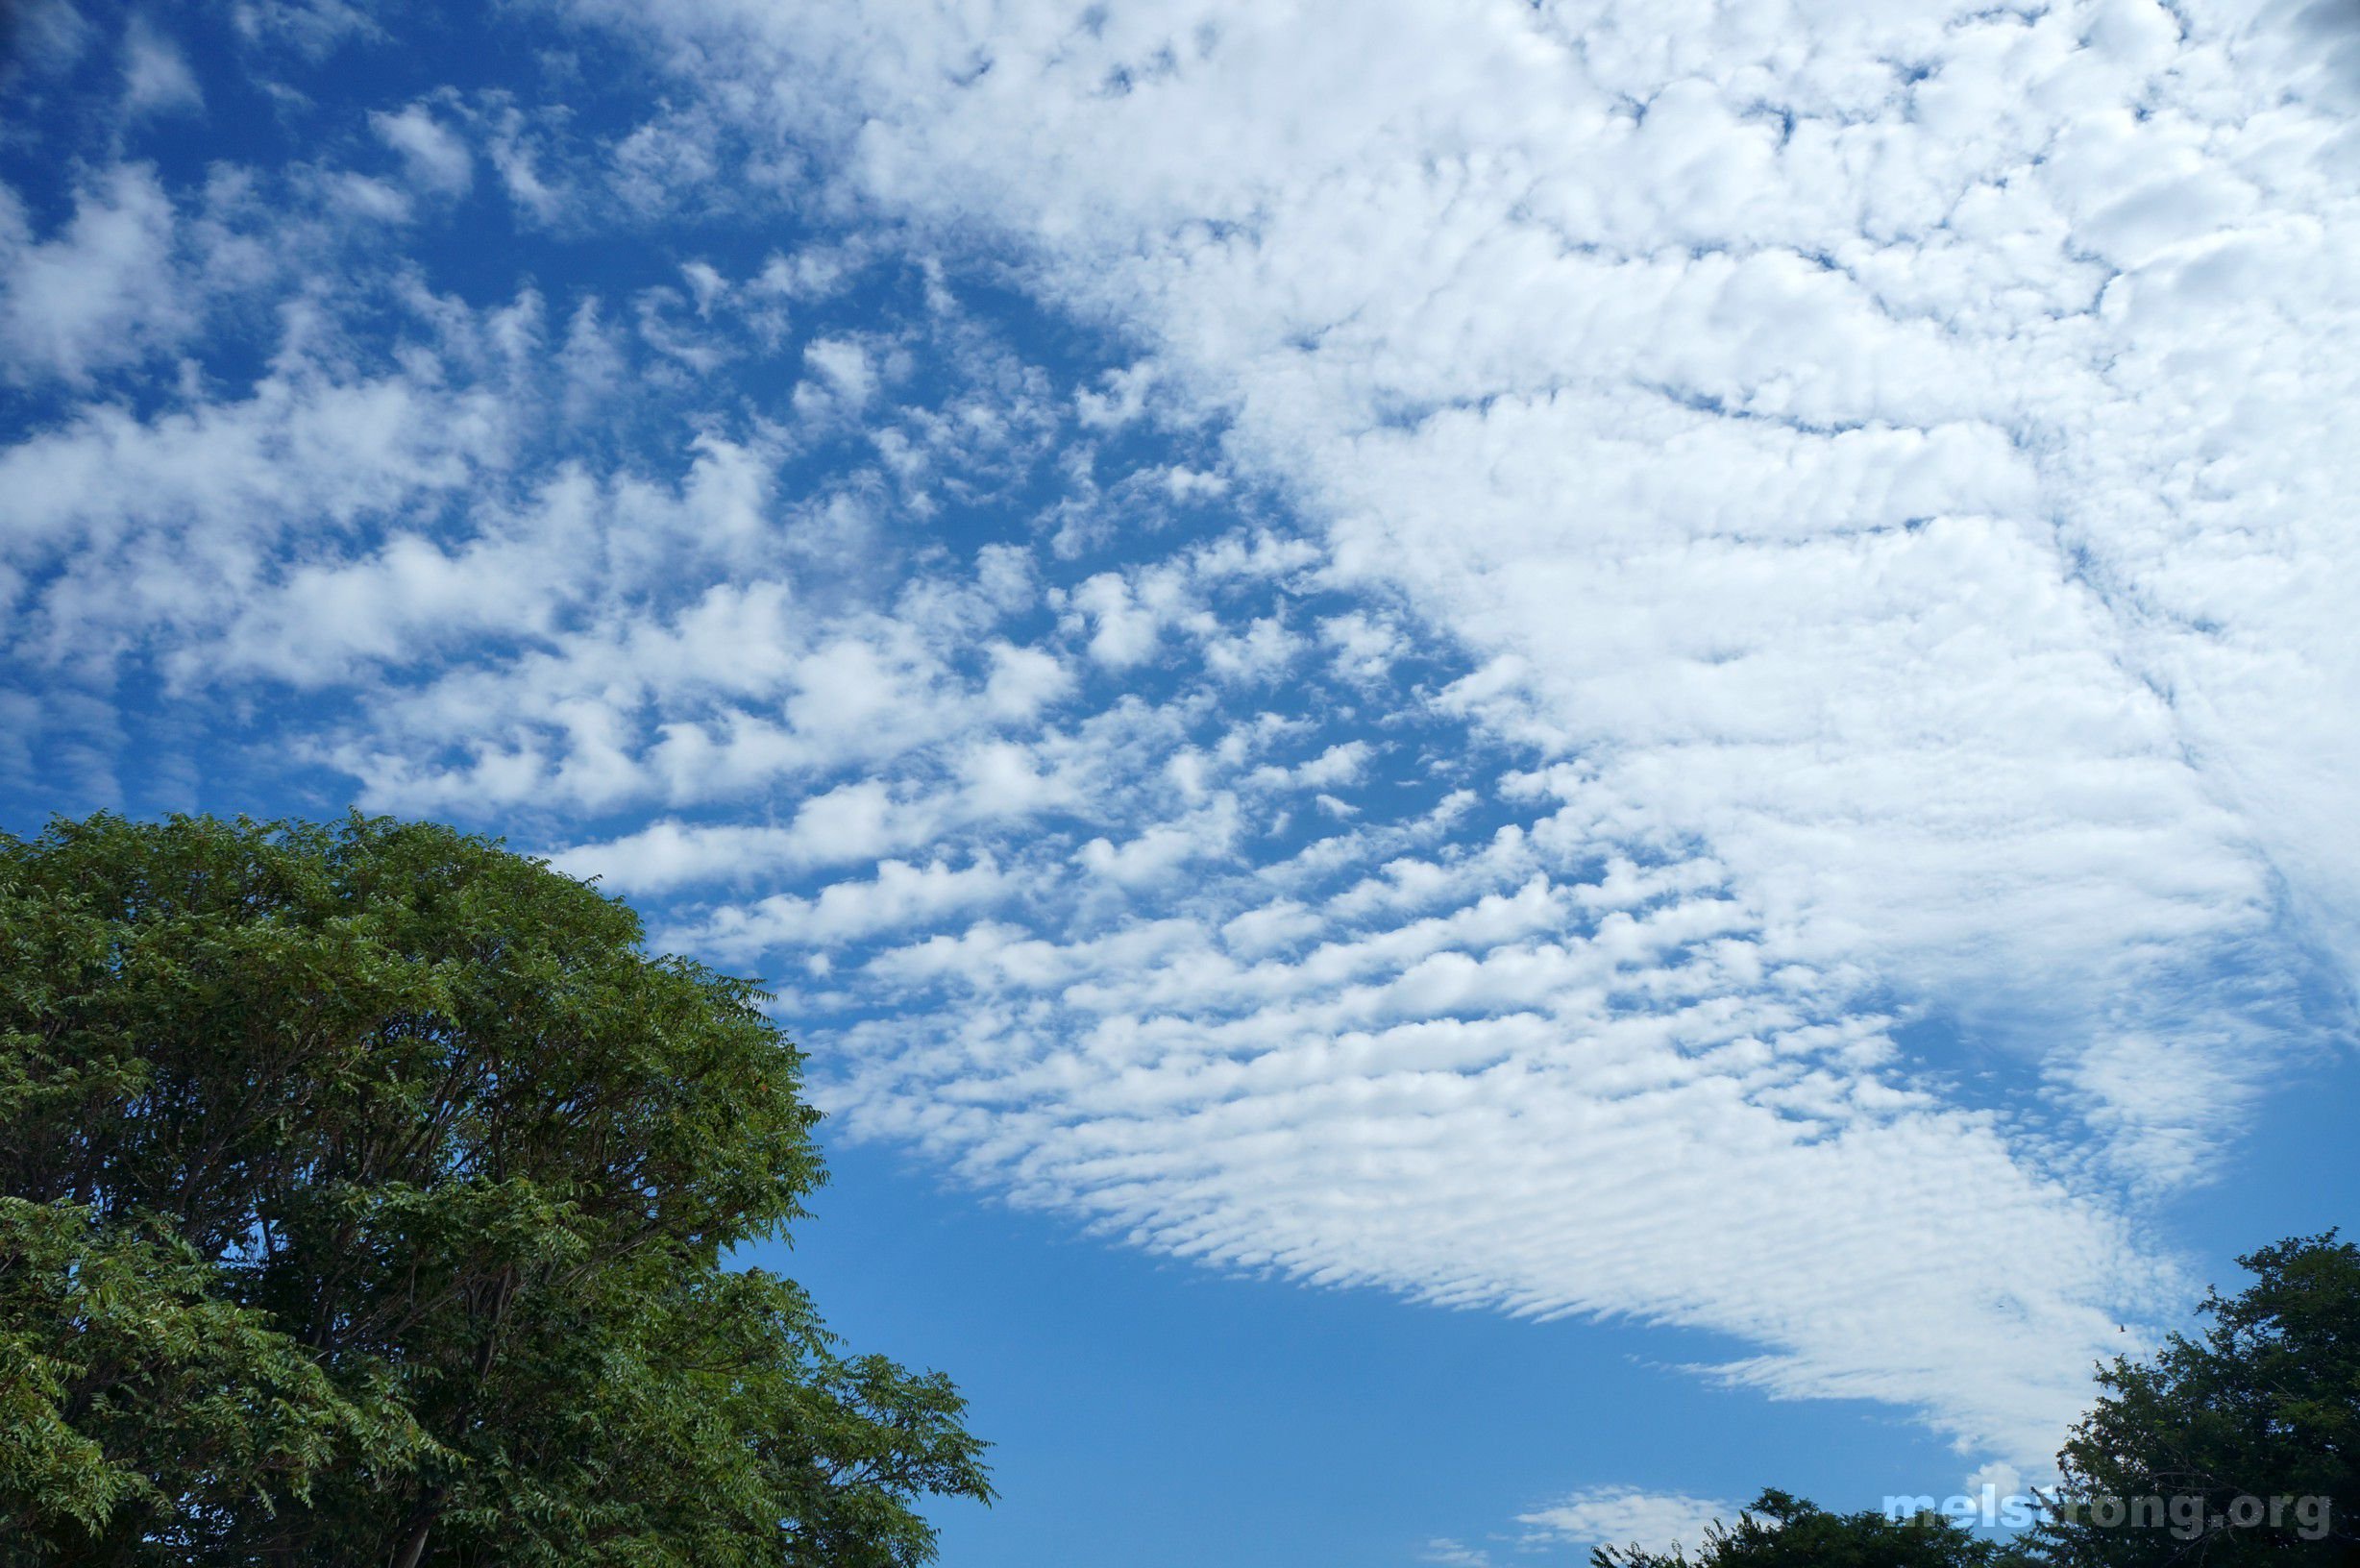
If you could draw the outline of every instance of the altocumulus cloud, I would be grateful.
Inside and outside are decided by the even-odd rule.
[[[2343,787],[2360,757],[2360,552],[2342,525],[2358,257],[2348,81],[2294,8],[2127,0],[2048,6],[880,3],[852,10],[665,0],[578,7],[572,43],[661,73],[659,89],[585,104],[580,82],[423,83],[307,140],[180,176],[101,140],[68,186],[0,206],[1,327],[20,402],[0,474],[14,776],[107,799],[134,745],[171,751],[191,793],[283,770],[321,796],[498,823],[651,904],[672,939],[774,977],[847,1130],[918,1146],[984,1188],[1206,1263],[1535,1315],[1613,1314],[1717,1332],[1746,1348],[1702,1372],[1782,1394],[1887,1400],[1982,1457],[2038,1468],[2122,1323],[2172,1311],[2186,1283],[2136,1221],[2145,1199],[2204,1179],[2316,993],[2360,958],[2360,850]],[[94,43],[276,82],[367,29],[320,8],[249,7],[201,57],[143,22],[96,16],[18,71],[44,95],[125,90]],[[1713,1505],[1589,1492],[1525,1522],[1561,1535]],[[1972,1094],[1918,1021],[1979,1030],[2002,1069]],[[536,261],[487,283],[453,237],[464,210]],[[199,71],[143,111],[229,115],[234,93]]]

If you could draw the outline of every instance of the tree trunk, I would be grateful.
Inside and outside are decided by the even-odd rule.
[[[406,1537],[391,1558],[390,1568],[417,1568],[423,1559],[431,1526],[439,1512],[442,1489],[437,1487],[430,1490],[413,1513]]]

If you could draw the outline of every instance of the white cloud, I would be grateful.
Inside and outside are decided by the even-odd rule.
[[[342,383],[300,372],[264,379],[246,399],[137,420],[117,405],[87,404],[72,422],[0,453],[0,491],[9,495],[12,527],[0,536],[0,561],[57,569],[12,625],[14,651],[75,664],[112,659],[161,632],[210,633],[237,612],[246,596],[275,572],[274,554],[296,529],[339,524],[455,488],[497,450],[504,431],[498,404],[483,395],[422,386],[402,376]],[[406,561],[399,547],[373,571],[415,576],[425,556]],[[270,633],[257,625],[251,660],[267,663]],[[364,623],[335,627],[339,637],[373,635]]]
[[[533,124],[513,105],[503,104],[485,117],[487,126],[485,153],[511,202],[529,220],[542,226],[553,225],[566,216],[576,197],[561,180],[554,184],[543,168],[549,156]]]
[[[123,48],[124,105],[127,115],[195,111],[203,108],[203,93],[176,43],[156,30],[145,17],[135,16],[127,26]]]
[[[1331,787],[1359,783],[1365,774],[1373,750],[1369,743],[1358,739],[1329,746],[1318,756],[1289,770],[1263,770],[1264,776],[1275,775],[1291,785],[1304,787]]]
[[[1325,931],[1327,922],[1306,906],[1292,899],[1279,898],[1229,918],[1219,928],[1225,945],[1232,951],[1249,959]]]
[[[1385,620],[1368,616],[1359,610],[1322,620],[1317,630],[1320,642],[1332,649],[1335,668],[1349,678],[1369,681],[1380,679],[1408,649],[1408,642],[1397,626]]]
[[[826,391],[825,401],[813,406],[824,406],[829,402],[850,412],[860,411],[876,393],[879,374],[869,352],[861,343],[848,337],[820,338],[806,347],[803,360]],[[799,407],[804,405],[799,395]]]
[[[238,0],[231,14],[239,31],[252,40],[285,44],[301,54],[316,59],[327,57],[339,45],[382,32],[370,13],[374,0]]]
[[[1228,854],[1237,838],[1239,826],[1236,797],[1222,792],[1204,808],[1175,821],[1157,823],[1119,845],[1100,836],[1084,844],[1074,858],[1091,873],[1134,891],[1166,882],[1191,863]]]
[[[1237,634],[1217,633],[1207,637],[1204,654],[1208,668],[1225,681],[1266,683],[1281,674],[1291,664],[1304,645],[1277,617],[1263,617],[1250,622]]]
[[[700,316],[709,319],[716,306],[726,297],[730,290],[728,282],[712,263],[701,260],[693,260],[682,265],[681,272],[693,294]]]
[[[1146,400],[1157,377],[1152,362],[1143,361],[1125,369],[1107,373],[1103,379],[1104,391],[1087,387],[1075,395],[1082,425],[1094,429],[1118,429],[1140,418],[1146,406]]]
[[[1159,621],[1153,610],[1135,601],[1129,585],[1118,574],[1102,573],[1088,579],[1072,594],[1072,600],[1091,619],[1090,653],[1099,663],[1119,669],[1140,663],[1151,654],[1158,639]]]
[[[128,163],[76,192],[74,213],[61,233],[46,240],[36,240],[13,194],[0,186],[0,334],[9,379],[21,381],[47,375],[80,381],[93,372],[129,362],[178,340],[195,322],[184,281],[175,269],[176,214],[150,167]]]
[[[664,820],[612,842],[573,846],[552,857],[553,865],[573,875],[600,878],[619,893],[652,894],[698,882],[734,882],[825,866],[870,861],[927,844],[941,824],[931,803],[898,798],[883,782],[866,781],[838,787],[804,799],[784,826],[696,825]]]
[[[323,181],[325,194],[342,217],[381,224],[405,224],[415,216],[415,206],[407,194],[389,183],[357,173],[344,172]]]
[[[1033,648],[1020,648],[1005,642],[995,642],[986,649],[992,661],[992,671],[986,691],[986,700],[997,715],[1011,719],[1028,718],[1066,696],[1073,688],[1073,674],[1051,653]]]
[[[44,73],[61,72],[76,61],[89,43],[90,25],[81,16],[70,0],[27,0],[15,9],[11,20],[15,32],[12,41],[19,61]]]
[[[667,938],[667,945],[684,946],[732,961],[782,950],[839,946],[995,901],[1011,891],[1012,882],[989,857],[959,869],[937,860],[921,867],[896,858],[879,861],[873,879],[830,884],[814,899],[776,894],[746,907],[725,906],[701,926],[682,929]]]
[[[1678,1493],[1653,1493],[1627,1486],[1609,1486],[1580,1491],[1552,1506],[1518,1516],[1520,1523],[1533,1527],[1543,1536],[1582,1545],[1635,1545],[1652,1552],[1666,1552],[1676,1544],[1693,1549],[1701,1543],[1708,1526],[1735,1518],[1738,1510],[1726,1503],[1700,1499]]]
[[[438,195],[456,195],[465,193],[473,184],[473,159],[463,139],[440,122],[425,104],[410,104],[397,112],[374,112],[370,118],[371,127],[381,140],[402,157],[412,185]]]
[[[721,170],[715,153],[719,139],[708,115],[701,110],[666,110],[651,117],[614,144],[610,152],[609,185],[627,207],[645,218],[676,209],[700,206]]]

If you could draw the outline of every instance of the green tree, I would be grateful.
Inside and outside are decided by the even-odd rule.
[[[2119,1359],[2098,1376],[2104,1393],[2058,1455],[2066,1508],[2037,1534],[2056,1562],[2077,1568],[2160,1564],[2349,1563],[2360,1546],[2360,1249],[2330,1233],[2280,1241],[2238,1260],[2255,1280],[2235,1298],[2212,1290],[2200,1311],[2212,1320],[2199,1338],[2175,1335],[2148,1364]]]
[[[946,1379],[843,1353],[795,1284],[729,1263],[734,1248],[781,1234],[822,1175],[794,1051],[758,1010],[755,990],[680,959],[649,957],[631,911],[538,863],[444,828],[355,818],[331,826],[99,817],[0,842],[0,1568],[48,1563],[770,1564],[887,1568],[933,1556],[922,1498],[991,1495],[961,1399]]]
[[[1680,1547],[1655,1553],[1636,1547],[1600,1547],[1591,1554],[1592,1568],[2007,1568],[2024,1560],[2012,1547],[1979,1536],[1934,1513],[1896,1520],[1875,1510],[1837,1515],[1779,1490],[1765,1490],[1733,1525],[1711,1525],[1693,1556]]]

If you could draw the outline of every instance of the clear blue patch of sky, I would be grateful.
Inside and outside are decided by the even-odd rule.
[[[880,1144],[833,1144],[832,1176],[792,1247],[756,1249],[751,1259],[802,1280],[850,1346],[949,1370],[971,1401],[972,1428],[994,1442],[997,1506],[937,1507],[947,1568],[1122,1563],[1127,1568],[1285,1568],[1412,1564],[1438,1535],[1472,1544],[1529,1532],[1515,1518],[1584,1487],[1617,1484],[1743,1502],[1773,1484],[1843,1507],[1878,1507],[1888,1493],[1956,1490],[1967,1465],[1946,1444],[1887,1407],[1850,1401],[1782,1402],[1714,1384],[1681,1367],[1746,1356],[1752,1348],[1710,1335],[1623,1322],[1535,1321],[1412,1304],[1382,1290],[1324,1288],[1213,1270],[1090,1237],[1062,1216],[1023,1212],[956,1186],[917,1159]],[[1532,1561],[1578,1563],[1586,1554],[1561,1545]]]

